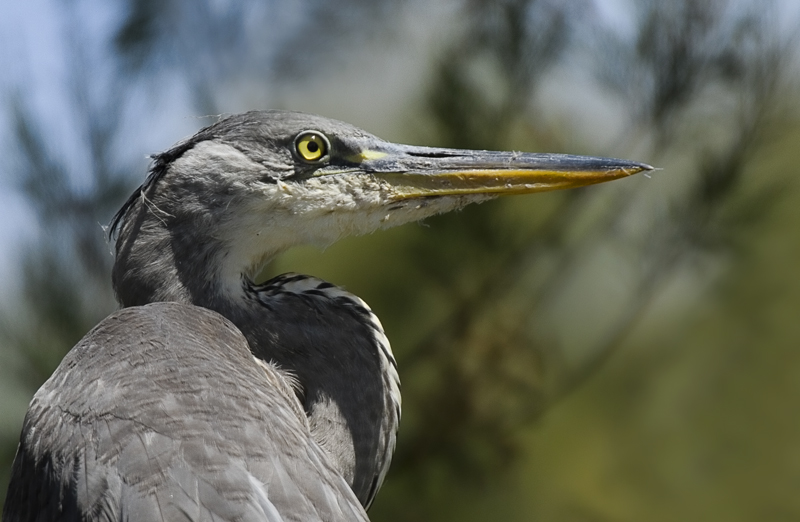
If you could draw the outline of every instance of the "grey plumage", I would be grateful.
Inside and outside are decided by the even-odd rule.
[[[252,325],[243,329],[257,358],[276,361],[282,367],[289,368],[299,383],[301,401],[309,418],[312,434],[329,455],[363,504],[368,507],[374,499],[387,471],[395,445],[400,415],[400,391],[396,363],[380,322],[363,301],[339,288],[316,278],[286,273],[261,285],[251,287],[251,294],[259,305],[230,314],[237,323]]]
[[[336,137],[369,136],[353,126],[319,117],[281,112],[241,114],[219,122],[157,157],[149,177],[113,220],[112,227],[119,225],[116,260],[113,272],[114,288],[123,307],[165,300],[188,302],[217,311],[235,323],[249,340],[253,354],[266,361],[272,361],[298,378],[302,388],[298,393],[315,433],[325,429],[319,439],[365,506],[370,506],[388,468],[399,422],[399,380],[391,351],[382,329],[372,328],[371,312],[360,299],[319,280],[293,293],[278,283],[300,281],[285,277],[259,287],[251,283],[257,266],[263,264],[262,253],[287,240],[274,235],[275,229],[289,229],[288,240],[315,227],[298,221],[297,200],[277,201],[275,191],[282,179],[306,180],[313,173],[307,164],[294,160],[290,149],[293,137],[312,126]],[[250,253],[256,234],[262,238],[263,246]],[[237,263],[227,274],[224,269],[230,262]],[[257,232],[247,220],[255,216]]]
[[[405,146],[389,143],[344,123],[294,112],[248,112],[224,119],[156,157],[148,177],[112,220],[111,233],[118,232],[112,282],[123,310],[103,321],[70,352],[51,378],[36,394],[25,420],[3,517],[3,521],[98,520],[237,520],[363,520],[388,471],[400,416],[400,388],[396,364],[380,322],[364,302],[334,285],[311,277],[287,274],[257,286],[253,279],[266,262],[295,244],[327,245],[347,235],[366,233],[448,211],[504,193],[524,193],[586,185],[623,177],[651,167],[631,161],[547,154],[505,153]]]
[[[283,379],[273,368],[258,365],[251,355],[246,340],[234,325],[215,312],[180,303],[159,303],[121,310],[103,321],[70,352],[53,375],[37,393],[27,414],[3,520],[201,520],[282,521],[367,520],[365,512],[346,482],[330,464],[324,451],[314,442],[302,411],[292,408],[294,397],[281,392]],[[132,341],[131,330],[138,332]]]

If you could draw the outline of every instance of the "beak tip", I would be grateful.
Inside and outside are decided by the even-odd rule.
[[[644,172],[644,173],[648,173],[659,169],[652,166],[648,164],[636,162],[634,163],[632,163],[624,167],[618,167],[616,170],[622,171],[625,175],[624,177],[630,176]]]
[[[650,173],[657,171],[663,170],[664,169],[654,167],[651,165],[643,163],[640,164],[637,174],[638,173],[643,173],[644,177],[651,178]]]

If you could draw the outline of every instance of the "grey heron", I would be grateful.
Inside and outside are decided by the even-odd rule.
[[[253,276],[276,255],[297,244],[327,245],[347,235],[363,234],[442,213],[503,194],[518,194],[582,186],[628,176],[652,167],[631,161],[568,155],[458,150],[392,144],[342,122],[300,113],[267,110],[226,117],[155,157],[149,175],[114,217],[110,233],[117,233],[113,285],[122,309],[105,319],[74,347],[34,397],[26,415],[3,514],[3,521],[54,520],[367,520],[366,512],[387,474],[401,413],[400,384],[395,361],[379,320],[361,299],[331,284],[309,276],[287,274],[257,285]]]

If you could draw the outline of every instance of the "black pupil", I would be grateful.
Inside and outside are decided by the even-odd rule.
[[[319,147],[317,143],[313,141],[309,141],[307,148],[309,152],[314,153],[318,151]]]

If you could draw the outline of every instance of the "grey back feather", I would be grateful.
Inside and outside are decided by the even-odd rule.
[[[99,324],[65,358],[57,370],[35,396],[26,417],[3,516],[3,521],[98,520],[163,521],[167,520],[308,521],[367,520],[367,516],[349,486],[329,462],[326,452],[313,440],[307,424],[279,371],[255,362],[244,337],[233,324],[215,312],[182,303],[157,303],[120,310]]]

